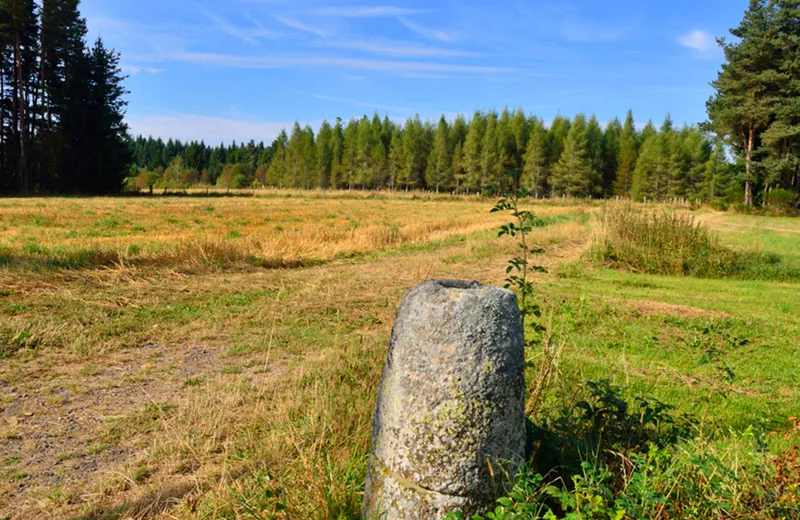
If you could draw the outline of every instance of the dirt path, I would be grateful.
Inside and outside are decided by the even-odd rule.
[[[25,518],[25,510],[38,508],[36,503],[53,494],[53,490],[77,480],[91,480],[95,475],[115,468],[135,455],[141,434],[119,439],[114,426],[148,410],[157,415],[159,407],[178,400],[185,391],[187,381],[219,370],[219,357],[216,351],[196,346],[168,346],[152,344],[121,353],[116,360],[107,360],[104,368],[89,369],[73,366],[37,370],[15,377],[16,384],[9,384],[7,372],[0,381],[0,394],[7,396],[0,409],[0,451],[3,455],[2,477],[7,482],[0,497],[0,511],[12,505],[21,515],[12,518]]]

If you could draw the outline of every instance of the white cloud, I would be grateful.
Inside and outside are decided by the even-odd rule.
[[[332,7],[317,9],[311,12],[319,16],[329,16],[347,18],[367,18],[408,16],[427,13],[431,10],[423,9],[412,9],[389,6],[376,6],[372,7]]]
[[[714,40],[711,35],[704,31],[700,30],[695,30],[681,37],[680,37],[678,41],[680,45],[701,52],[707,52],[713,48]]]
[[[160,137],[165,140],[171,138],[186,141],[198,141],[202,140],[209,144],[216,144],[222,142],[229,143],[234,140],[238,142],[247,142],[251,140],[269,142],[273,141],[281,130],[291,128],[294,122],[286,122],[255,121],[251,120],[204,116],[195,114],[174,114],[172,115],[158,115],[130,116],[126,119],[133,135]]]

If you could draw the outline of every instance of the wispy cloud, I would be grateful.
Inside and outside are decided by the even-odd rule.
[[[328,32],[318,27],[296,20],[296,19],[283,16],[274,16],[275,20],[288,27],[299,31],[309,33],[321,37],[328,37]]]
[[[374,54],[389,56],[414,57],[456,57],[477,56],[478,54],[461,50],[430,47],[402,43],[388,42],[382,42],[366,40],[341,40],[339,41],[326,41],[323,45],[327,47],[354,50]]]
[[[354,7],[341,6],[339,7],[329,7],[312,10],[312,14],[320,16],[327,16],[347,18],[368,18],[409,16],[428,13],[432,10],[424,9],[413,9],[390,6]]]
[[[151,67],[146,67],[128,64],[121,64],[120,68],[124,74],[136,75],[145,72],[151,74],[158,74],[164,72],[164,69]]]
[[[424,38],[441,42],[450,43],[454,42],[456,39],[456,35],[452,33],[439,30],[431,29],[425,27],[404,17],[399,17],[398,19],[406,28]]]
[[[710,34],[701,30],[695,30],[680,37],[678,42],[681,46],[701,52],[706,52],[712,49],[714,45],[714,40]]]
[[[224,19],[210,12],[204,11],[205,14],[214,22],[220,31],[233,37],[250,44],[258,44],[258,37],[264,37],[275,38],[279,36],[276,32],[269,30],[258,24],[254,27],[250,28],[245,28],[236,26]]]
[[[184,141],[203,140],[209,143],[230,142],[234,140],[238,142],[247,142],[252,139],[269,142],[275,139],[282,129],[291,128],[293,123],[289,122],[257,121],[252,120],[205,116],[194,114],[172,114],[170,115],[148,115],[128,117],[127,121],[133,135],[155,136],[180,139]]]
[[[482,74],[517,73],[519,69],[500,67],[476,65],[468,65],[433,62],[382,60],[372,60],[352,58],[320,57],[254,56],[243,56],[227,54],[184,52],[159,55],[154,60],[167,61],[177,61],[232,68],[255,69],[284,69],[313,67],[318,68],[334,68],[391,73],[431,73],[454,72]]]
[[[123,50],[128,58],[135,52],[146,49],[157,53],[170,52],[187,47],[191,40],[180,30],[168,27],[159,27],[152,24],[143,24],[101,16],[87,16],[90,31],[100,33],[105,40],[113,42],[124,42]]]

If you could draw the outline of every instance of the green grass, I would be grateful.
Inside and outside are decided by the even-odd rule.
[[[675,405],[679,411],[699,416],[707,414],[709,418],[732,427],[743,428],[753,421],[765,418],[778,429],[789,428],[788,414],[800,409],[799,377],[793,361],[798,348],[795,340],[800,334],[796,311],[798,303],[797,285],[763,282],[737,281],[642,275],[604,269],[583,268],[580,277],[560,278],[558,282],[546,282],[541,288],[558,329],[565,343],[565,371],[575,378],[590,380],[607,378],[628,388],[629,396],[647,395]],[[713,365],[701,363],[705,352],[714,346],[726,351],[725,359],[735,374],[735,380],[727,386],[725,395],[712,392],[717,375]],[[661,307],[653,303],[683,306],[677,308]],[[707,406],[709,396],[713,405]]]

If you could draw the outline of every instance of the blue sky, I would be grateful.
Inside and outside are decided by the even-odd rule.
[[[556,114],[594,113],[603,122],[633,109],[638,123],[661,119],[670,111],[676,123],[696,123],[705,119],[704,105],[723,56],[713,40],[740,22],[748,0],[630,0],[492,1],[484,0],[402,1],[382,3],[312,0],[83,0],[81,9],[89,24],[89,39],[102,36],[108,45],[120,51],[130,93],[128,119],[133,133],[211,142],[273,139],[280,129],[296,120],[316,126],[324,119],[347,118],[375,112],[401,121],[417,113],[429,119],[492,108],[519,107],[550,120]]]

